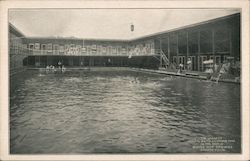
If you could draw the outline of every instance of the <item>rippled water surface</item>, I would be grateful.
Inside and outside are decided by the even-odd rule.
[[[215,83],[190,79],[171,77],[153,74],[142,73],[131,71],[89,71],[67,72],[63,74],[50,74],[40,73],[36,71],[28,71],[11,77],[10,102],[10,153],[28,154],[39,153],[49,154],[64,153],[68,154],[83,153],[177,153],[181,152],[186,153],[203,152],[199,149],[192,147],[196,144],[195,139],[203,137],[221,137],[228,140],[235,140],[231,148],[225,149],[224,152],[240,152],[240,86],[235,84]]]

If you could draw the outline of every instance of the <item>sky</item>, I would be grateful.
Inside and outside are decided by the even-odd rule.
[[[228,15],[241,12],[237,9],[11,9],[9,12],[9,22],[12,24],[27,37],[72,37],[88,39],[121,39],[128,40],[148,35],[181,27]],[[130,28],[131,24],[135,25],[133,33]]]

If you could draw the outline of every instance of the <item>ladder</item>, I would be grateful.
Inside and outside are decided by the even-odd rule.
[[[160,66],[161,68],[164,64],[166,68],[167,67],[170,65],[170,61],[169,60],[165,54],[161,49],[159,53],[160,55]]]

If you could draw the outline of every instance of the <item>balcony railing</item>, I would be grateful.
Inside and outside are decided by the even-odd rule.
[[[117,53],[107,52],[103,53],[103,52],[92,51],[88,51],[84,52],[80,50],[76,51],[76,50],[69,51],[63,50],[43,50],[31,49],[14,46],[10,46],[11,54],[16,53],[28,55],[41,56],[49,56],[47,55],[56,56],[58,55],[63,56],[131,56],[146,56],[155,55],[155,51],[153,49],[150,53],[140,52],[134,52],[136,51],[128,52],[115,52]]]

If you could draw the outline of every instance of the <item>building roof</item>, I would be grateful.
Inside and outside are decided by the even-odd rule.
[[[196,27],[203,25],[209,24],[210,23],[214,23],[220,21],[225,20],[229,18],[235,17],[236,16],[240,16],[240,13],[235,13],[237,14],[234,14],[226,16],[221,17],[214,19],[209,20],[197,23],[191,24],[192,25],[182,26],[182,27],[169,30],[163,31],[164,32],[159,32],[148,35],[147,35],[133,39],[130,40],[133,41],[147,38],[156,36],[169,33],[177,31],[182,30],[188,29]]]
[[[12,32],[19,37],[25,37],[25,35],[12,24],[9,22],[9,31]]]
[[[146,36],[139,37],[132,39],[125,40],[123,39],[88,39],[72,37],[26,37],[28,39],[60,39],[71,40],[88,41],[93,41],[116,42],[128,42],[133,41],[150,38],[151,37],[159,36],[160,35],[169,33],[181,30],[189,29],[195,27],[202,26],[200,25],[205,25],[211,23],[213,23],[237,16],[240,16],[240,13],[235,13],[237,14],[233,14],[226,16],[221,17],[214,19],[213,19],[206,21],[185,26],[182,26],[182,27],[169,30],[168,30],[161,32],[154,33],[149,35],[144,35]],[[25,37],[19,30],[10,23],[9,22],[10,28],[10,29],[21,37]]]
[[[56,39],[71,40],[87,41],[101,41],[108,42],[106,41],[111,42],[129,42],[129,40],[117,39],[86,39],[82,38],[70,37],[25,37],[28,39],[51,39],[55,40]]]

